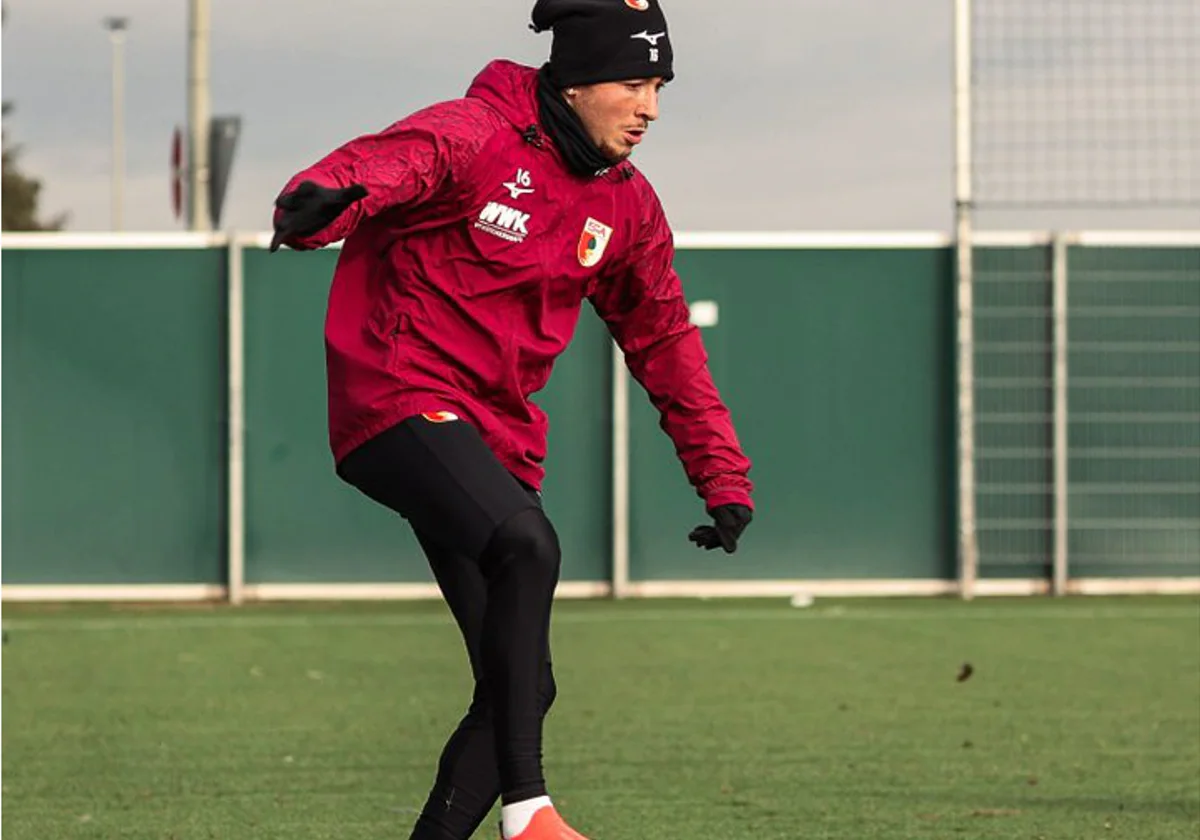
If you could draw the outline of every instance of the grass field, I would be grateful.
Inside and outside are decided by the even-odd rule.
[[[547,771],[552,793],[569,819],[594,840],[968,838],[1195,840],[1200,834],[1200,600],[1140,599],[824,602],[799,610],[778,602],[560,602],[553,641],[560,696],[547,725]],[[3,837],[7,840],[97,838],[289,840],[406,838],[443,740],[470,693],[461,646],[440,603],[222,607],[45,607],[5,605],[3,663]],[[476,836],[495,838],[497,824],[490,818]]]

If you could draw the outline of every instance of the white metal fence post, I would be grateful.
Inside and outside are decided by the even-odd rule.
[[[228,481],[227,584],[228,600],[234,604],[241,604],[244,598],[245,568],[245,412],[244,283],[243,246],[237,235],[230,235],[228,241],[227,290],[227,339]]]
[[[957,291],[956,295],[957,311],[958,500],[959,591],[962,598],[973,599],[978,573],[978,548],[976,526],[974,415],[973,267],[971,206],[972,202],[971,71],[971,0],[955,0],[954,13],[955,192]]]
[[[612,345],[612,500],[613,504],[612,563],[612,597],[620,599],[627,596],[629,583],[629,538],[630,534],[629,513],[629,381],[622,350],[614,341]]]

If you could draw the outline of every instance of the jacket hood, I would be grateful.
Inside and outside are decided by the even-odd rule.
[[[560,162],[564,157],[555,142],[548,136],[546,128],[542,123],[538,101],[538,68],[505,59],[495,59],[486,64],[468,86],[466,97],[480,100],[496,111],[530,142],[540,149],[549,150]],[[606,170],[603,177],[608,179],[625,180],[632,178],[636,169],[627,159]]]
[[[535,68],[504,59],[498,59],[490,62],[478,73],[469,86],[466,95],[484,101],[510,122],[518,130],[523,132],[531,126],[540,126],[537,99],[537,72]]]

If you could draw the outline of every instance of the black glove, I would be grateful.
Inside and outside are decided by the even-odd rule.
[[[725,504],[712,509],[708,512],[714,520],[715,525],[699,525],[689,533],[689,539],[699,547],[710,550],[720,547],[730,554],[736,550],[739,537],[753,518],[751,509],[742,504]]]
[[[357,183],[344,188],[330,188],[321,186],[311,181],[304,181],[293,190],[279,197],[274,204],[283,212],[275,223],[275,232],[270,247],[270,252],[275,252],[286,239],[293,236],[309,236],[321,230],[333,222],[348,207],[368,194],[366,188]]]

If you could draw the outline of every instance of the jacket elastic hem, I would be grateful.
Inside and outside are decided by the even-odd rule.
[[[711,490],[704,496],[706,508],[711,509],[728,504],[740,504],[754,510],[754,503],[747,491],[729,487]]]

